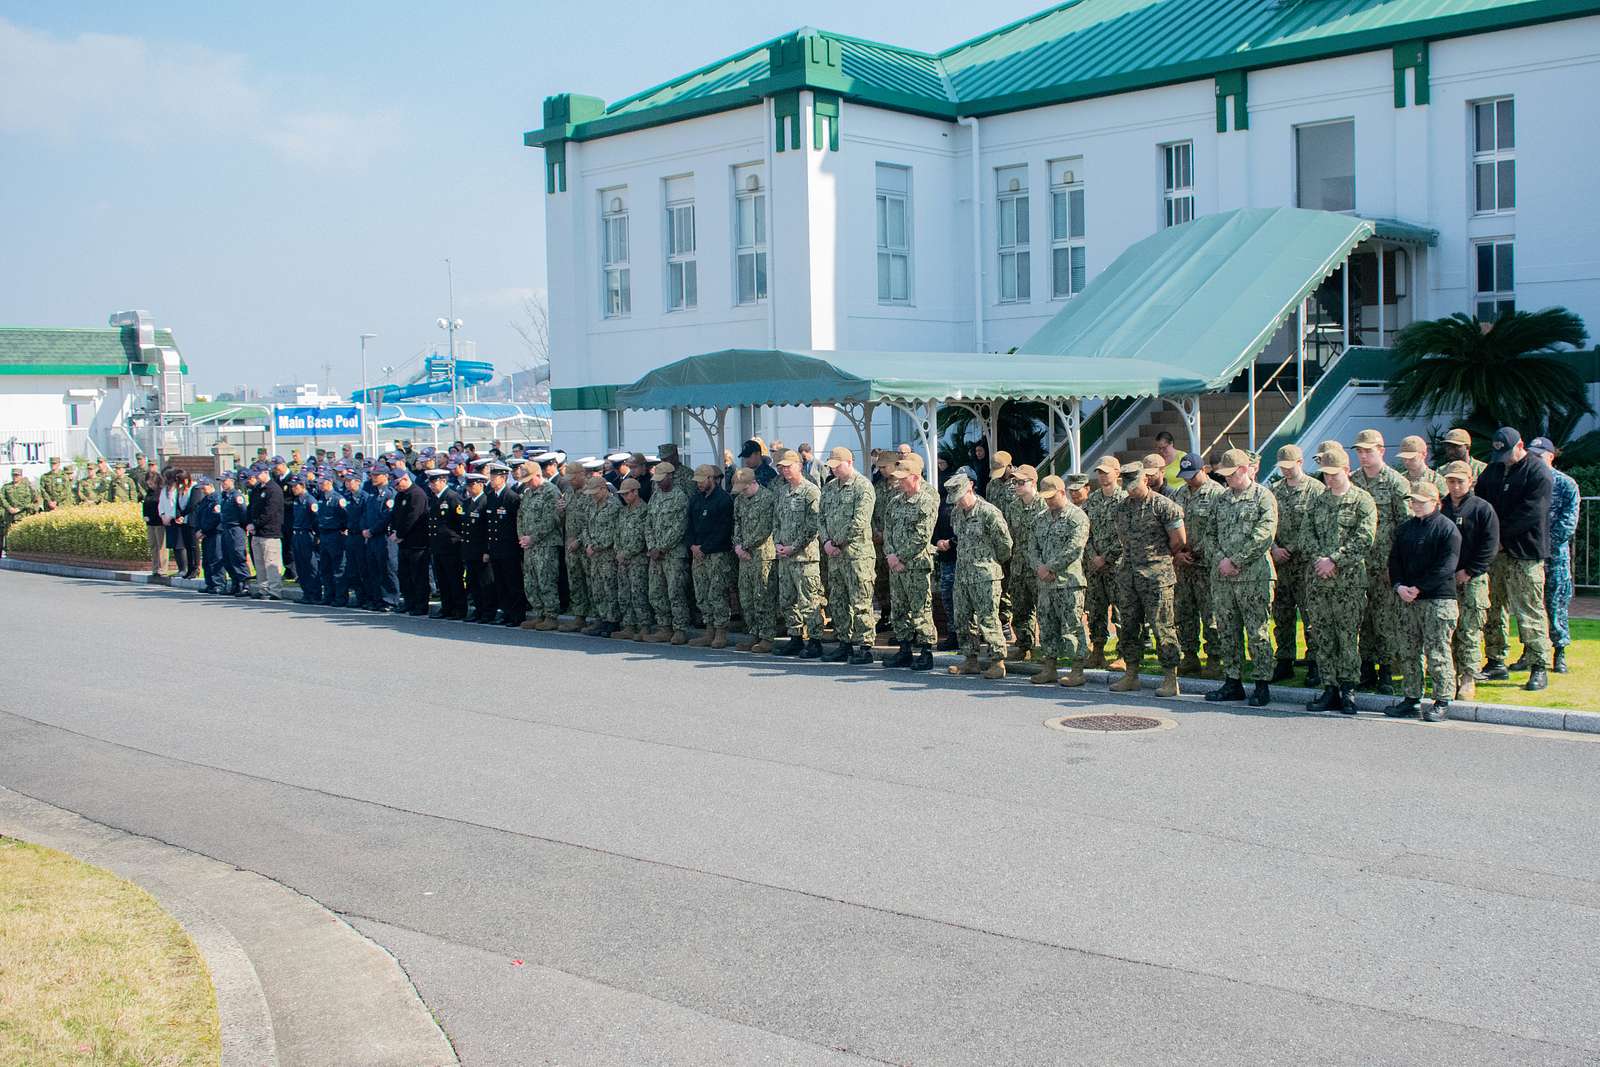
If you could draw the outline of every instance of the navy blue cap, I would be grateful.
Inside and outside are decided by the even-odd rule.
[[[1202,472],[1204,467],[1203,459],[1198,453],[1190,452],[1183,455],[1180,460],[1178,470],[1179,476],[1187,480]]]
[[[271,457],[270,462],[274,465],[287,463],[284,457],[280,455],[275,455]]]
[[[290,476],[287,480],[288,484],[292,486],[304,486],[306,483],[306,478],[301,474],[297,473]]]
[[[1546,437],[1541,436],[1533,439],[1528,446],[1528,451],[1534,453],[1556,455],[1558,450],[1552,441]]]
[[[212,478],[201,474],[195,481],[195,485],[202,487],[213,485]]]
[[[1492,452],[1497,459],[1509,453],[1521,440],[1520,432],[1514,428],[1508,427],[1502,427],[1496,431],[1492,438],[1491,443]]]
[[[347,469],[342,472],[344,479],[348,480],[353,479],[358,480],[362,480],[364,476],[364,472],[353,468]]]

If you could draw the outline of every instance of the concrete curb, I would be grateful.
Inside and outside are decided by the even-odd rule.
[[[1450,720],[1592,734],[1600,734],[1600,711],[1531,708],[1483,702],[1451,702]],[[102,570],[0,558],[0,569],[74,577],[162,585],[183,589],[200,589],[203,582],[176,578],[156,579],[144,572]],[[1274,685],[1268,710],[1341,717],[1338,713],[1306,712],[1305,706],[1320,690]],[[1205,694],[1221,686],[1220,681],[1186,677],[1180,681],[1183,694]],[[1392,698],[1364,693],[1356,695],[1361,712],[1378,714]],[[1103,684],[1122,674],[1092,669],[1085,674],[1091,681]],[[1009,669],[1018,675],[1033,673],[1031,664],[1008,662]],[[1160,684],[1160,678],[1146,674],[1140,676],[1149,690]],[[937,654],[936,662],[947,664],[959,661],[953,654]],[[285,590],[285,603],[298,601],[298,590]],[[1090,692],[1087,687],[1066,692]],[[745,636],[730,631],[730,638]]]
[[[52,848],[109,870],[147,890],[191,935],[205,960],[216,993],[222,1040],[221,1067],[296,1067],[331,1064],[359,1067],[413,1067],[457,1064],[453,1049],[394,957],[313,900],[269,879],[178,847],[102,825],[0,786],[0,834]]]

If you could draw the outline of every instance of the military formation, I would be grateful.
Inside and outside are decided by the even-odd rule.
[[[1467,431],[1451,429],[1437,470],[1421,437],[1406,437],[1392,467],[1381,432],[1363,429],[1349,446],[1325,440],[1310,460],[1293,444],[1279,449],[1272,479],[1263,485],[1258,455],[1232,448],[1208,465],[1196,454],[1100,460],[1090,475],[1047,476],[996,451],[982,489],[970,468],[934,479],[907,446],[873,455],[870,478],[842,446],[813,463],[809,452],[748,440],[736,466],[682,466],[675,448],[571,461],[560,451],[397,448],[370,462],[349,454],[266,458],[215,479],[199,478],[189,506],[201,543],[206,593],[277,599],[286,568],[311,603],[648,642],[727,648],[736,612],[746,635],[737,650],[865,666],[883,630],[895,648],[878,658],[887,667],[929,671],[936,646],[960,651],[950,674],[1005,678],[1007,661],[1034,660],[1033,685],[1083,686],[1085,668],[1121,669],[1110,690],[1139,691],[1139,665],[1152,646],[1162,673],[1157,696],[1178,696],[1183,675],[1222,679],[1206,700],[1268,704],[1273,684],[1295,676],[1298,636],[1304,633],[1311,710],[1355,712],[1358,688],[1398,697],[1385,713],[1436,720],[1482,680],[1528,671],[1526,689],[1544,688],[1548,670],[1566,671],[1571,540],[1577,524],[1577,485],[1554,468],[1555,446],[1505,427],[1492,440],[1493,464],[1473,461]],[[36,487],[17,470],[0,492],[0,530],[29,513],[140,497],[124,465],[100,463],[80,479],[54,459]],[[947,597],[948,644],[940,646],[933,609],[934,590]],[[1515,619],[1524,656],[1509,661],[1509,620]]]

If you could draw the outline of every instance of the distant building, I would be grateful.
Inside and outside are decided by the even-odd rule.
[[[308,406],[316,406],[346,402],[339,394],[322,393],[319,387],[315,382],[305,384],[278,384],[273,386],[270,402],[278,404]]]
[[[46,469],[51,455],[65,459],[130,458],[145,447],[136,443],[137,424],[160,419],[164,411],[182,418],[187,372],[171,329],[156,329],[146,311],[112,315],[113,326],[84,328],[22,326],[0,327],[0,467],[22,466],[31,477]]]

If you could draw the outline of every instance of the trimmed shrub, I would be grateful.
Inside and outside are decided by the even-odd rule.
[[[138,503],[121,503],[66,508],[26,517],[11,528],[7,536],[6,547],[8,551],[70,557],[100,561],[149,561],[148,532]]]

